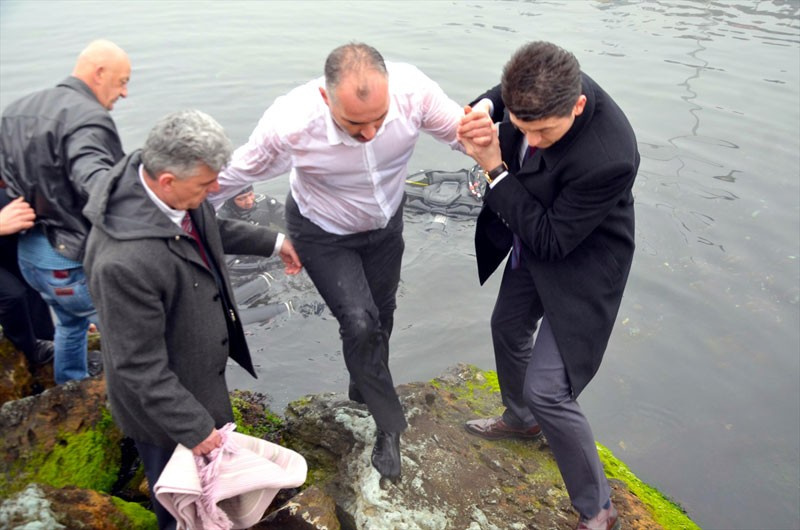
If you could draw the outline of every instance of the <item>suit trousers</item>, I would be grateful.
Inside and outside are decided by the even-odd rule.
[[[345,235],[338,235],[327,232],[303,216],[289,193],[286,202],[287,230],[305,269],[322,297],[338,321],[344,359],[352,381],[359,392],[379,429],[388,432],[402,432],[408,426],[395,389],[389,367],[389,340],[392,330],[404,243],[402,235],[403,223],[402,203],[385,228]]]
[[[174,451],[175,447],[166,448],[145,442],[134,440],[135,445],[142,461],[149,488],[152,508],[157,518],[159,530],[175,530],[177,526],[177,520],[158,501],[154,493],[153,489],[165,467],[168,463]]]
[[[554,455],[573,505],[582,516],[590,518],[597,514],[610,497],[610,488],[599,457],[591,429],[576,400],[572,397],[571,388],[562,356],[538,296],[533,278],[524,263],[518,269],[512,269],[509,261],[506,266],[491,321],[491,327],[498,377],[503,403],[506,407],[503,417],[509,425],[526,428],[539,424]],[[541,326],[534,341],[537,321],[542,318]]]

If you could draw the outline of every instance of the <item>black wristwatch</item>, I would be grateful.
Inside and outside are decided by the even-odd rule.
[[[502,162],[500,165],[489,171],[484,171],[484,176],[487,182],[491,184],[495,178],[499,177],[502,174],[508,170],[508,168],[505,162]]]

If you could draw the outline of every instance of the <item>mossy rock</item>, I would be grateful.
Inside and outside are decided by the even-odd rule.
[[[0,429],[5,433],[0,445],[0,496],[4,497],[22,489],[28,484],[33,482],[50,485],[56,488],[71,486],[108,493],[116,482],[120,467],[122,434],[114,423],[106,406],[105,382],[101,379],[94,378],[58,386],[39,395],[5,404],[0,412]]]

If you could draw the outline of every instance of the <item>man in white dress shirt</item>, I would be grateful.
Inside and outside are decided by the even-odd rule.
[[[404,246],[402,209],[407,165],[421,130],[454,148],[462,150],[455,134],[465,110],[446,96],[439,86],[411,64],[385,63],[379,52],[364,43],[351,43],[332,50],[326,61],[324,75],[281,96],[266,110],[247,143],[235,151],[231,164],[219,175],[220,190],[211,200],[217,205],[251,183],[280,175],[290,170],[290,192],[286,203],[287,229],[308,274],[339,323],[345,362],[350,375],[349,398],[366,404],[376,423],[377,435],[371,462],[382,476],[393,481],[399,478],[401,469],[399,439],[407,424],[389,371],[388,350]]]

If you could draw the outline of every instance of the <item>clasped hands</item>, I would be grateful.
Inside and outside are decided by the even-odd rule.
[[[486,172],[502,164],[502,159],[497,132],[497,127],[493,122],[487,108],[481,100],[474,108],[468,105],[464,106],[464,113],[457,131],[457,138],[465,148],[466,153],[474,159]]]

